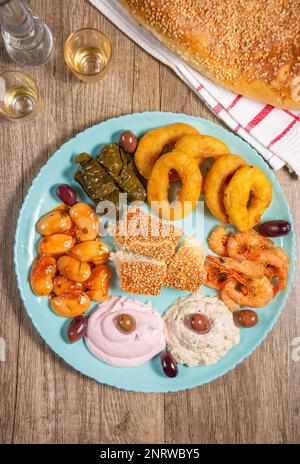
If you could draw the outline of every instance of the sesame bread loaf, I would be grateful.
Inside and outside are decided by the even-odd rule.
[[[122,5],[145,27],[192,66],[217,83],[249,98],[287,109],[300,109],[300,0],[131,0],[119,0]]]

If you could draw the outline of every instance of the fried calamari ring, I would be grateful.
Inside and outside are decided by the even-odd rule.
[[[178,140],[175,145],[175,149],[183,152],[196,159],[196,160],[200,166],[204,158],[216,158],[222,156],[226,154],[230,154],[230,151],[226,144],[214,137],[207,135],[196,134],[198,135],[186,135],[182,137]]]
[[[224,204],[231,221],[239,230],[244,231],[251,229],[258,223],[263,213],[271,203],[272,197],[272,186],[266,175],[258,168],[254,166],[244,166],[237,170],[225,190],[224,195]]]
[[[231,153],[227,145],[220,140],[212,136],[206,135],[196,134],[198,135],[188,135],[181,137],[175,145],[175,149],[186,153],[191,157],[195,158],[201,170],[203,176],[206,177],[203,169],[203,163],[205,159],[210,158],[216,159],[227,154]],[[205,193],[204,192],[204,181],[202,184],[202,190],[201,194]]]
[[[214,216],[222,222],[229,223],[229,219],[223,201],[224,192],[229,180],[236,170],[245,164],[245,161],[239,155],[226,155],[218,158],[208,172],[206,176],[204,187],[205,202],[208,207]]]
[[[161,156],[156,162],[152,170],[148,181],[147,190],[148,201],[155,212],[161,217],[165,219],[175,220],[180,219],[186,216],[195,208],[201,192],[202,176],[196,161],[184,153],[178,151],[174,151]],[[182,182],[182,187],[177,200],[171,203],[168,201],[169,173],[172,169],[177,170]]]
[[[136,151],[134,157],[135,164],[139,172],[143,177],[148,178],[156,161],[161,154],[165,146],[174,144],[183,136],[189,134],[199,134],[198,130],[188,124],[178,123],[157,128],[146,133],[140,140]]]

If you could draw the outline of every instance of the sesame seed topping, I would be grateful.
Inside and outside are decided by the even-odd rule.
[[[166,265],[160,265],[144,262],[140,262],[136,261],[132,262],[125,262],[120,263],[120,267],[119,274],[121,287],[124,291],[136,294],[153,295],[159,295],[164,283],[167,269]]]
[[[159,260],[167,262],[174,255],[176,247],[182,235],[182,230],[173,226],[172,224],[166,223],[159,219],[146,213],[138,208],[130,208],[125,217],[117,224],[114,236],[115,241],[121,246],[133,252],[155,258]]]
[[[170,41],[170,46],[180,53],[181,52],[197,67],[201,66],[203,70],[217,79],[231,85],[238,79],[243,79],[248,82],[258,79],[271,83],[274,88],[278,88],[284,97],[289,91],[290,82],[300,71],[300,0],[164,0],[126,0],[130,9],[149,26]]]

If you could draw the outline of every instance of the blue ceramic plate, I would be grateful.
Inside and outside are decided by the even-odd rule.
[[[138,136],[155,127],[177,122],[183,122],[193,125],[202,133],[217,137],[227,144],[233,153],[241,154],[249,164],[253,164],[262,169],[271,181],[273,188],[273,202],[264,215],[263,220],[278,218],[285,219],[292,223],[292,219],[286,198],[277,180],[267,165],[255,150],[237,136],[206,120],[181,114],[149,112],[123,116],[103,122],[84,131],[62,146],[49,160],[47,164],[43,167],[30,188],[21,210],[18,221],[15,240],[14,259],[19,288],[26,310],[39,333],[50,347],[70,365],[82,373],[99,381],[122,389],[143,392],[163,392],[183,390],[207,383],[223,375],[242,361],[261,343],[271,329],[284,306],[291,287],[295,261],[295,235],[293,227],[288,237],[276,239],[277,245],[283,246],[290,256],[291,264],[287,289],[279,294],[265,309],[258,310],[260,321],[256,327],[241,330],[241,343],[230,350],[227,355],[214,366],[188,368],[181,364],[179,376],[173,380],[162,375],[159,357],[135,368],[118,368],[107,365],[95,358],[87,349],[83,340],[75,344],[67,344],[64,334],[68,320],[58,316],[51,311],[47,298],[37,298],[31,290],[28,279],[30,268],[37,251],[38,235],[35,228],[36,223],[39,218],[58,204],[54,188],[61,183],[70,183],[80,192],[79,198],[84,201],[88,200],[73,179],[76,168],[73,161],[74,155],[84,151],[94,155],[98,153],[100,146],[113,141],[117,141],[120,131],[127,129],[132,131]],[[159,297],[136,297],[142,301],[151,301],[162,315],[175,298],[182,296],[183,292],[165,288]],[[219,222],[205,209],[204,222],[205,240],[211,230]],[[115,277],[110,292],[117,295],[122,294]],[[207,294],[213,294],[212,290],[202,287]],[[201,210],[195,214],[201,215]]]

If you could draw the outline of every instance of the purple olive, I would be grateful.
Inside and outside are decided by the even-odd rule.
[[[87,331],[88,319],[82,315],[80,315],[71,320],[67,330],[67,337],[69,342],[72,343],[79,341],[80,339],[84,337]]]
[[[69,206],[73,206],[77,201],[77,194],[75,190],[67,184],[60,184],[56,189],[56,193],[59,199],[64,203]]]
[[[193,313],[195,314],[191,314],[188,318],[189,325],[191,329],[195,332],[200,334],[204,334],[208,333],[211,329],[211,324],[207,317],[203,314],[197,313]]]
[[[126,152],[131,154],[135,152],[137,145],[137,139],[135,135],[130,131],[123,131],[120,136],[119,143],[120,147]]]
[[[173,378],[177,376],[179,374],[177,364],[174,358],[171,354],[171,353],[167,351],[163,351],[160,357],[163,370],[166,376]]]
[[[247,328],[255,326],[258,322],[258,316],[256,312],[252,310],[246,309],[244,310],[236,311],[233,315],[234,322],[236,326],[240,327]]]
[[[264,236],[271,237],[277,237],[287,235],[290,231],[291,227],[290,223],[284,220],[272,220],[274,221],[269,221],[262,224],[258,227],[259,232]]]

